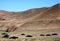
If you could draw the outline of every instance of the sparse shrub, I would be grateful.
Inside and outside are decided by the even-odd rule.
[[[40,36],[44,36],[44,34],[40,34]]]
[[[60,41],[60,38],[55,38],[54,41]]]
[[[46,34],[46,36],[52,36],[50,34]]]
[[[26,35],[24,33],[20,35]]]
[[[2,37],[3,38],[9,38],[9,35],[7,34]]]
[[[25,39],[25,41],[28,41],[28,39]]]
[[[13,36],[8,39],[17,39],[19,37]]]
[[[32,37],[32,35],[28,35],[25,37]]]
[[[53,33],[52,35],[59,35],[57,33]]]
[[[2,35],[7,35],[7,33],[2,33]]]
[[[37,39],[34,38],[29,41],[35,41]]]

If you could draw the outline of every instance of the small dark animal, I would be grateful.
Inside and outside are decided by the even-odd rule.
[[[9,38],[9,35],[7,34],[2,37],[3,38]]]
[[[53,33],[52,35],[59,35],[57,33]]]
[[[32,35],[28,35],[25,37],[32,37]]]
[[[50,34],[46,34],[46,36],[52,36]]]
[[[44,36],[44,34],[40,34],[40,36]]]
[[[8,39],[17,39],[19,37],[13,36]]]

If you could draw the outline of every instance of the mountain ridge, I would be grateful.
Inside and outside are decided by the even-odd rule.
[[[36,30],[41,29],[46,29],[59,28],[60,26],[60,3],[58,4],[57,4],[51,7],[45,8],[39,8],[31,9],[26,11],[20,12],[9,12],[1,10],[0,11],[0,29],[4,29],[4,28],[9,30],[7,31],[14,31],[15,28],[15,31],[24,30],[31,30],[38,29]],[[17,30],[16,28],[17,26]],[[12,29],[13,30],[11,30],[11,29]]]

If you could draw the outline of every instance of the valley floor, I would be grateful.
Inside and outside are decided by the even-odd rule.
[[[5,32],[1,30],[0,31],[0,41],[60,41],[60,29],[58,28],[54,29],[46,29],[34,30],[23,30],[16,32],[18,31],[12,32]],[[2,33],[7,33],[9,36],[9,38],[2,38],[3,37]],[[12,39],[14,38],[10,39],[8,39],[13,36],[14,36],[19,37],[16,39]],[[29,35],[31,36],[28,36]]]

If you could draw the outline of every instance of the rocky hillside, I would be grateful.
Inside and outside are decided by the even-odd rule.
[[[48,7],[40,8],[36,8],[28,10],[21,12],[11,12],[0,10],[0,29],[7,29],[9,31],[14,31],[27,30],[34,30],[47,29],[51,29],[60,28],[60,3],[55,5],[51,7],[46,8]]]

